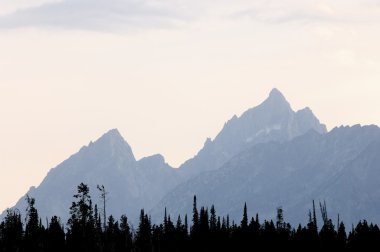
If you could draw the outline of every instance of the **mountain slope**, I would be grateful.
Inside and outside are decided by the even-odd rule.
[[[117,130],[111,130],[96,141],[90,144],[50,171],[41,184],[36,188],[32,187],[27,193],[36,199],[36,205],[42,218],[58,215],[67,220],[69,209],[78,184],[84,182],[90,186],[94,204],[100,203],[99,193],[96,189],[96,184],[104,185],[108,192],[107,213],[118,217],[125,213],[136,224],[140,208],[151,209],[153,221],[162,219],[164,206],[173,214],[191,212],[193,195],[197,194],[200,205],[215,204],[218,214],[228,214],[236,220],[240,220],[242,206],[246,200],[251,215],[259,212],[263,218],[273,218],[276,207],[283,206],[287,220],[293,223],[304,222],[312,200],[326,200],[331,218],[335,217],[339,212],[344,220],[349,222],[364,218],[380,222],[380,215],[376,212],[380,207],[379,203],[380,187],[376,185],[379,177],[380,128],[373,126],[358,126],[336,128],[327,133],[326,128],[313,114],[311,110],[307,108],[295,112],[278,89],[273,89],[268,98],[263,103],[228,121],[214,140],[208,139],[197,155],[183,164],[179,169],[172,169],[160,154],[136,160],[130,147]],[[23,196],[16,205],[22,212],[27,207]]]
[[[219,214],[230,214],[231,218],[240,221],[242,207],[246,201],[251,215],[259,212],[263,218],[275,218],[276,207],[283,206],[286,219],[294,224],[307,221],[307,213],[311,206],[312,199],[326,201],[331,218],[335,218],[339,212],[342,219],[348,223],[355,222],[364,217],[368,219],[380,222],[379,203],[379,193],[380,187],[377,183],[380,173],[379,161],[380,151],[380,129],[375,126],[362,127],[358,126],[336,128],[326,134],[320,134],[312,130],[305,134],[290,141],[280,143],[272,142],[259,144],[235,156],[219,169],[214,171],[203,173],[192,179],[180,185],[168,194],[151,212],[154,219],[159,219],[162,214],[162,209],[166,206],[169,212],[175,215],[179,213],[191,213],[192,205],[192,196],[196,194],[200,205],[206,205],[215,204]]]
[[[131,149],[127,142],[123,139],[119,132],[115,129],[110,131],[94,142],[85,147],[55,168],[51,169],[41,184],[36,188],[32,187],[27,194],[32,197],[36,198],[36,205],[42,217],[57,215],[62,217],[64,221],[67,220],[69,209],[78,184],[83,182],[89,185],[94,204],[100,203],[99,193],[96,188],[96,185],[104,185],[108,192],[107,209],[107,214],[112,214],[118,217],[122,214],[126,214],[133,219],[137,219],[139,211],[143,207],[148,208],[152,206],[178,183],[178,172],[166,164],[162,156],[158,155],[147,157],[139,161],[136,161]],[[23,196],[17,203],[15,207],[23,211],[26,207],[25,200]]]
[[[296,112],[292,110],[290,105],[280,91],[273,89],[266,100],[258,106],[248,110],[239,117],[235,116],[225,124],[223,128],[214,140],[208,139],[203,147],[195,157],[187,161],[180,167],[180,171],[187,179],[206,171],[214,170],[220,167],[232,157],[241,152],[256,144],[273,141],[280,142],[291,140],[295,137],[303,134],[312,129],[322,134],[327,132],[325,125],[321,124],[308,107],[304,109]]]

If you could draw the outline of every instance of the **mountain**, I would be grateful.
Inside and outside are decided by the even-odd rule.
[[[273,89],[266,100],[258,106],[250,109],[239,117],[235,116],[225,124],[222,130],[214,140],[208,139],[203,149],[193,158],[184,163],[179,169],[174,169],[167,164],[161,155],[156,155],[136,161],[131,148],[116,129],[109,131],[93,143],[91,143],[50,171],[39,186],[30,188],[27,194],[32,197],[36,198],[36,205],[42,217],[58,215],[65,221],[78,184],[82,182],[89,184],[94,204],[100,203],[99,193],[96,189],[97,184],[104,185],[108,192],[107,213],[117,216],[126,213],[132,219],[137,220],[137,215],[141,208],[150,209],[157,205],[163,197],[173,190],[176,186],[204,172],[215,170],[220,167],[235,155],[252,147],[259,143],[288,141],[312,129],[322,134],[326,132],[326,127],[322,124],[318,120],[308,108],[296,112],[292,110],[289,104],[279,90]],[[17,203],[15,207],[23,211],[26,207],[25,197],[22,197]]]
[[[248,110],[239,117],[235,116],[226,123],[220,133],[216,136],[214,140],[207,139],[203,147],[195,157],[185,162],[180,168],[181,173],[188,179],[205,171],[209,171],[217,169],[234,156],[244,150],[259,143],[263,143],[272,141],[281,142],[288,141],[313,129],[320,134],[327,133],[326,126],[320,123],[309,108],[306,108],[295,112],[279,90],[273,89],[266,100],[258,106]]]
[[[207,205],[214,204],[220,215],[230,214],[230,218],[240,221],[242,216],[242,207],[246,201],[251,217],[260,212],[261,218],[275,218],[276,207],[283,206],[286,220],[294,224],[307,221],[307,214],[312,205],[312,200],[321,201],[326,201],[329,216],[335,220],[338,214],[349,225],[365,218],[370,221],[380,222],[380,187],[378,181],[380,177],[380,129],[376,126],[364,126],[357,125],[352,127],[344,127],[336,128],[324,135],[312,130],[289,141],[280,142],[270,142],[258,144],[232,158],[218,170],[202,173],[175,188],[151,211],[153,219],[159,219],[162,214],[162,208],[166,206],[170,214],[192,214],[192,195],[197,195],[199,205]]]
[[[149,209],[153,221],[162,220],[163,210],[166,206],[170,214],[191,213],[193,194],[198,195],[199,205],[215,204],[219,215],[229,214],[236,222],[240,220],[242,207],[246,201],[251,215],[259,212],[262,218],[275,218],[276,207],[283,206],[286,219],[294,224],[306,221],[312,200],[326,200],[330,217],[335,218],[339,212],[344,220],[350,223],[365,218],[380,223],[380,216],[377,210],[380,209],[380,187],[376,184],[380,174],[378,166],[380,162],[380,129],[376,126],[367,126],[339,127],[327,132],[325,125],[321,124],[308,107],[295,112],[280,91],[273,89],[266,100],[259,105],[246,111],[239,117],[235,116],[226,123],[214,140],[208,139],[198,154],[176,169],[169,166],[162,155],[155,155],[136,160],[131,148],[116,129],[109,131],[96,141],[89,144],[50,171],[38,187],[33,187],[26,193],[36,199],[36,205],[42,218],[59,215],[65,223],[78,184],[84,182],[90,186],[93,204],[100,203],[100,194],[96,189],[96,185],[104,185],[107,192],[107,213],[118,217],[125,213],[134,224],[138,221],[138,215],[141,208]],[[14,206],[22,211],[26,208],[25,196]]]
[[[41,217],[57,215],[62,217],[65,222],[67,220],[69,208],[78,185],[83,182],[90,186],[90,190],[94,204],[100,203],[100,194],[97,190],[97,185],[104,185],[108,193],[107,206],[107,214],[112,214],[117,217],[123,214],[127,214],[132,219],[137,219],[140,209],[153,207],[165,194],[176,186],[178,182],[178,172],[167,164],[161,155],[156,155],[136,161],[131,148],[115,128],[105,134],[93,143],[81,148],[79,152],[73,155],[56,167],[50,170],[46,177],[37,188],[33,187],[26,193],[36,199],[36,205]],[[23,211],[26,207],[25,197],[22,197],[17,203],[15,207]]]

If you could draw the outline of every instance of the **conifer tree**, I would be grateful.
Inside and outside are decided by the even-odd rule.
[[[340,222],[337,234],[337,241],[339,248],[345,248],[347,240],[347,236],[344,223],[342,222]]]
[[[35,199],[28,196],[27,194],[26,198],[27,204],[28,205],[26,210],[27,214],[25,231],[24,238],[24,249],[28,251],[34,252],[35,251],[39,251],[42,246],[42,229],[41,227],[37,209],[35,207]]]
[[[243,212],[243,217],[241,221],[241,226],[242,230],[246,231],[248,227],[248,221],[247,206],[245,202]]]
[[[145,214],[144,209],[142,209],[140,213],[140,220],[136,236],[135,245],[137,246],[135,247],[137,252],[146,252],[150,251],[151,247],[151,241],[152,243],[151,236],[151,229],[152,229],[149,217]]]
[[[196,195],[194,195],[193,206],[193,215],[192,222],[193,222],[191,230],[191,234],[196,236],[199,230],[199,216],[197,206],[197,200]]]
[[[86,184],[82,183],[77,187],[77,194],[74,195],[74,198],[78,200],[72,203],[70,210],[70,217],[68,221],[69,232],[68,233],[68,245],[70,250],[75,251],[94,251],[95,244],[94,240],[95,228],[95,223],[93,217],[93,211],[91,198],[89,192],[89,188]]]
[[[65,233],[60,220],[58,216],[53,216],[49,224],[47,231],[47,238],[46,251],[51,252],[56,252],[54,251],[60,252],[65,251]]]
[[[4,251],[20,251],[23,237],[23,225],[21,220],[21,216],[20,212],[16,209],[8,209],[6,213],[6,216],[1,226],[2,226],[2,240],[3,240],[2,244]]]
[[[130,252],[133,249],[132,244],[132,236],[131,229],[128,223],[128,219],[126,215],[122,215],[120,219],[120,232],[121,230],[120,236],[121,234],[120,241],[120,251]]]
[[[217,229],[217,220],[216,213],[214,205],[212,205],[210,211],[210,230],[211,232],[215,232]]]

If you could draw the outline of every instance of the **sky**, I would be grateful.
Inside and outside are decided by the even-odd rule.
[[[380,0],[337,0],[331,1],[311,0],[136,0],[0,0],[0,210],[13,205],[30,187],[39,185],[49,170],[110,129],[117,128],[131,146],[137,159],[160,152],[171,166],[177,167],[200,150],[207,137],[214,138],[227,120],[262,102],[274,86],[282,92],[295,110],[309,106],[320,120],[331,130],[334,126],[360,124],[380,124]]]

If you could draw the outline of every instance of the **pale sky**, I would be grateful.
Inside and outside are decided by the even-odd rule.
[[[329,129],[339,125],[368,124],[380,124],[380,0],[337,0],[331,1],[303,0],[61,0],[0,0],[0,210],[13,205],[33,185],[37,187],[49,170],[110,129],[118,128],[132,148],[137,159],[160,152],[171,166],[177,167],[198,152],[207,137],[215,137],[227,120],[262,102],[274,86],[280,89],[295,110],[308,106]]]

